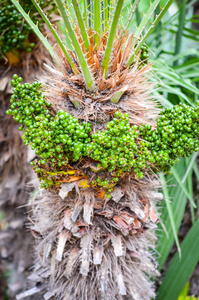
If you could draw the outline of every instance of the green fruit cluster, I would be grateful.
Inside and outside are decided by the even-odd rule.
[[[113,189],[113,188],[119,180],[119,177],[115,176],[111,179],[107,180],[108,179],[103,180],[99,177],[97,177],[96,181],[92,181],[91,184],[95,186],[98,185],[100,187],[102,187],[106,189],[108,193],[109,191],[110,193]]]
[[[175,165],[180,157],[185,157],[190,156],[193,152],[198,151],[199,147],[199,102],[197,102],[195,107],[191,107],[184,104],[180,104],[171,108],[167,108],[161,111],[160,116],[157,121],[157,126],[156,130],[151,130],[150,126],[146,126],[140,127],[140,137],[144,139],[149,142],[148,147],[151,153],[155,160],[154,163],[161,169],[159,170],[168,171],[171,165]]]
[[[21,49],[25,50],[29,52],[35,47],[35,43],[29,41],[29,35],[33,32],[30,26],[24,21],[22,16],[10,0],[0,0],[0,37],[1,35],[0,42],[0,59],[7,52],[16,49]],[[33,21],[33,22],[38,24],[39,29],[41,29],[43,24],[42,19],[38,17],[38,14],[35,7],[30,0],[19,0],[20,3]],[[53,1],[49,0],[45,1],[41,0],[43,1],[38,1],[42,9],[49,7],[46,11],[48,16],[54,9],[54,5]]]
[[[149,53],[149,48],[145,45],[144,44],[141,48],[141,52],[139,60],[140,59],[142,62],[143,60],[145,64],[148,63]]]
[[[145,168],[146,161],[150,153],[147,148],[145,150],[142,144],[139,144],[138,140],[139,132],[139,127],[135,125],[130,127],[128,114],[123,114],[118,111],[116,111],[113,120],[108,123],[105,130],[101,131],[91,135],[93,141],[87,145],[87,156],[89,156],[93,159],[100,162],[102,167],[110,172],[116,169],[121,169],[124,171],[129,171],[133,168],[138,178],[143,176],[141,170]]]
[[[29,83],[21,84],[20,83],[23,79],[19,77],[15,74],[11,83],[14,93],[11,97],[11,108],[7,112],[7,114],[12,114],[17,122],[23,124],[18,130],[23,130],[25,124],[26,128],[23,137],[25,145],[31,144],[31,147],[41,159],[40,163],[44,165],[46,163],[50,160],[54,166],[57,163],[58,167],[66,164],[70,160],[76,161],[83,155],[85,155],[85,149],[87,145],[91,140],[88,134],[92,131],[91,124],[84,122],[81,125],[78,120],[63,110],[60,110],[56,116],[52,117],[48,109],[50,107],[50,103],[46,102],[42,93],[39,89],[41,89],[41,84],[37,82],[30,84]]]
[[[109,191],[117,182],[122,172],[128,172],[133,171],[137,178],[142,178],[144,170],[151,169],[158,171],[168,172],[171,166],[175,164],[181,156],[188,156],[199,149],[199,101],[194,108],[181,104],[170,109],[166,109],[162,111],[157,121],[157,128],[153,130],[150,125],[130,126],[128,114],[123,114],[116,110],[113,120],[106,124],[106,128],[91,135],[92,127],[90,123],[83,122],[80,124],[79,120],[63,110],[58,111],[56,116],[52,117],[50,113],[50,103],[46,102],[41,91],[41,84],[37,82],[21,84],[22,79],[15,74],[11,82],[14,93],[11,98],[11,107],[6,114],[12,114],[15,120],[22,124],[19,130],[26,129],[23,137],[25,145],[30,144],[40,159],[38,165],[44,165],[48,163],[55,168],[65,165],[71,161],[77,161],[83,156],[87,156],[98,162],[98,169],[114,173],[110,180],[105,180],[99,177],[92,184],[103,187]]]

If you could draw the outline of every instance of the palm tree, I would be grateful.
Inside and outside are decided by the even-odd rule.
[[[162,197],[158,191],[159,183],[157,174],[159,171],[168,172],[171,165],[175,164],[180,156],[187,155],[198,149],[198,107],[192,108],[182,105],[161,112],[159,117],[155,101],[151,99],[150,91],[153,87],[150,82],[151,68],[147,63],[145,41],[173,1],[169,1],[153,21],[151,17],[159,1],[154,0],[134,34],[127,30],[139,1],[133,3],[126,22],[120,20],[124,1],[119,0],[115,3],[97,0],[79,3],[75,0],[66,3],[61,0],[55,1],[63,20],[66,32],[68,47],[63,42],[36,1],[32,1],[57,40],[58,48],[57,54],[17,1],[13,2],[29,23],[55,60],[55,65],[47,68],[43,86],[38,81],[31,84],[21,84],[22,79],[15,74],[11,83],[14,89],[11,108],[7,113],[13,115],[16,121],[22,124],[20,130],[25,130],[23,137],[25,145],[31,145],[38,157],[32,162],[33,168],[42,182],[39,193],[34,204],[31,229],[37,239],[35,268],[31,278],[41,284],[18,296],[18,299],[37,292],[42,292],[45,299],[109,299],[150,299],[155,296],[152,280],[158,274],[153,256],[155,249],[155,230],[158,219],[155,203]],[[141,35],[149,19],[153,22],[145,34]],[[76,16],[78,25],[71,20],[70,16]]]

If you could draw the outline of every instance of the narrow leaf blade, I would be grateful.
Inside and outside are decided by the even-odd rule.
[[[167,271],[162,283],[160,287],[157,295],[156,300],[176,300],[181,291],[191,275],[199,259],[199,233],[198,235],[199,229],[199,217],[194,225],[189,231],[181,246],[181,254],[182,258],[180,260],[177,252],[174,257]]]

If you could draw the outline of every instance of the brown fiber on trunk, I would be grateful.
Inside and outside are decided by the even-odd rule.
[[[86,156],[75,162],[70,161],[60,168],[56,165],[57,171],[51,176],[52,169],[50,161],[44,165],[39,165],[44,175],[53,179],[54,184],[49,191],[42,189],[31,204],[32,212],[30,228],[36,240],[36,247],[35,252],[37,257],[31,278],[32,288],[25,293],[18,295],[18,299],[22,299],[26,294],[37,293],[43,294],[45,299],[80,300],[118,299],[148,300],[155,296],[152,278],[158,274],[154,257],[155,249],[155,231],[158,220],[158,212],[155,212],[157,200],[162,199],[162,194],[158,192],[159,184],[158,177],[150,170],[144,172],[144,178],[137,180],[134,172],[123,172],[111,193],[111,199],[108,198],[104,188],[90,184],[99,174],[102,179],[114,177],[113,172],[98,169],[96,162]],[[138,56],[133,68],[129,70],[125,65],[126,59],[122,60],[122,55],[126,56],[124,51],[118,59],[121,64],[118,68],[118,72],[122,72],[117,79],[125,73],[121,83],[106,86],[103,90],[100,86],[94,93],[87,92],[81,73],[74,76],[63,58],[59,58],[62,63],[62,71],[50,66],[44,81],[46,100],[52,103],[50,111],[53,116],[62,108],[80,120],[84,120],[92,123],[93,132],[105,128],[107,122],[111,120],[115,111],[128,112],[130,123],[138,125],[142,123],[149,124],[154,128],[158,110],[155,102],[150,96],[150,92],[153,87],[149,80],[150,66],[141,67]],[[124,92],[117,103],[112,103],[113,96],[125,87]],[[100,74],[97,63],[92,71],[95,77]],[[109,66],[113,66],[115,59],[114,55]],[[106,83],[101,76],[101,84],[106,85]],[[108,78],[111,83],[112,72]],[[56,183],[60,183],[60,187],[56,187]]]

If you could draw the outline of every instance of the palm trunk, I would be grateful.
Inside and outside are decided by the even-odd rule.
[[[53,184],[49,191],[41,189],[33,204],[32,222],[31,230],[36,239],[36,247],[35,252],[37,257],[34,270],[31,276],[34,282],[31,289],[19,295],[19,299],[33,292],[43,294],[46,300],[53,296],[57,299],[73,300],[86,299],[142,299],[148,300],[155,296],[153,284],[150,278],[158,275],[154,258],[155,246],[155,230],[158,219],[155,212],[156,208],[156,203],[162,196],[157,190],[159,186],[157,176],[146,172],[143,179],[137,180],[134,172],[123,173],[119,180],[108,196],[106,190],[98,185],[96,181],[97,176],[109,180],[111,172],[98,168],[97,162],[87,157],[74,163],[70,162],[59,168],[51,175],[51,161],[42,166],[38,160],[36,164],[40,165],[39,177],[46,180],[53,179]],[[63,93],[65,85],[70,84],[60,71],[48,68],[50,75],[46,75],[46,99],[52,103],[50,110],[53,115],[61,108],[66,108],[74,117],[85,118],[85,112],[92,125],[94,132],[105,127],[102,120],[110,121],[112,112],[118,109],[130,112],[129,119],[132,124],[151,124],[154,128],[157,110],[153,101],[149,100],[148,91],[147,70],[145,66],[142,70],[135,67],[132,77],[123,78],[123,85],[128,81],[128,96],[122,97],[118,103],[110,104],[114,93],[104,92],[103,98],[107,100],[106,102],[93,102],[91,109],[76,105],[73,98]],[[87,93],[86,98],[87,104],[92,101]],[[40,288],[34,289],[37,285],[40,281]],[[94,186],[90,183],[95,181]],[[63,70],[68,68],[63,66]],[[80,99],[76,96],[77,101]]]
[[[154,210],[157,200],[162,197],[156,190],[158,186],[158,180],[146,178],[138,181],[126,175],[112,193],[112,200],[97,198],[95,189],[89,188],[78,188],[78,182],[64,183],[59,195],[43,190],[36,199],[33,211],[33,224],[31,228],[37,238],[36,252],[37,256],[33,276],[35,283],[42,282],[41,290],[46,300],[53,296],[57,299],[73,300],[82,299],[144,299],[148,300],[155,296],[153,282],[149,279],[158,275],[154,258],[155,248],[155,232],[157,220]]]

